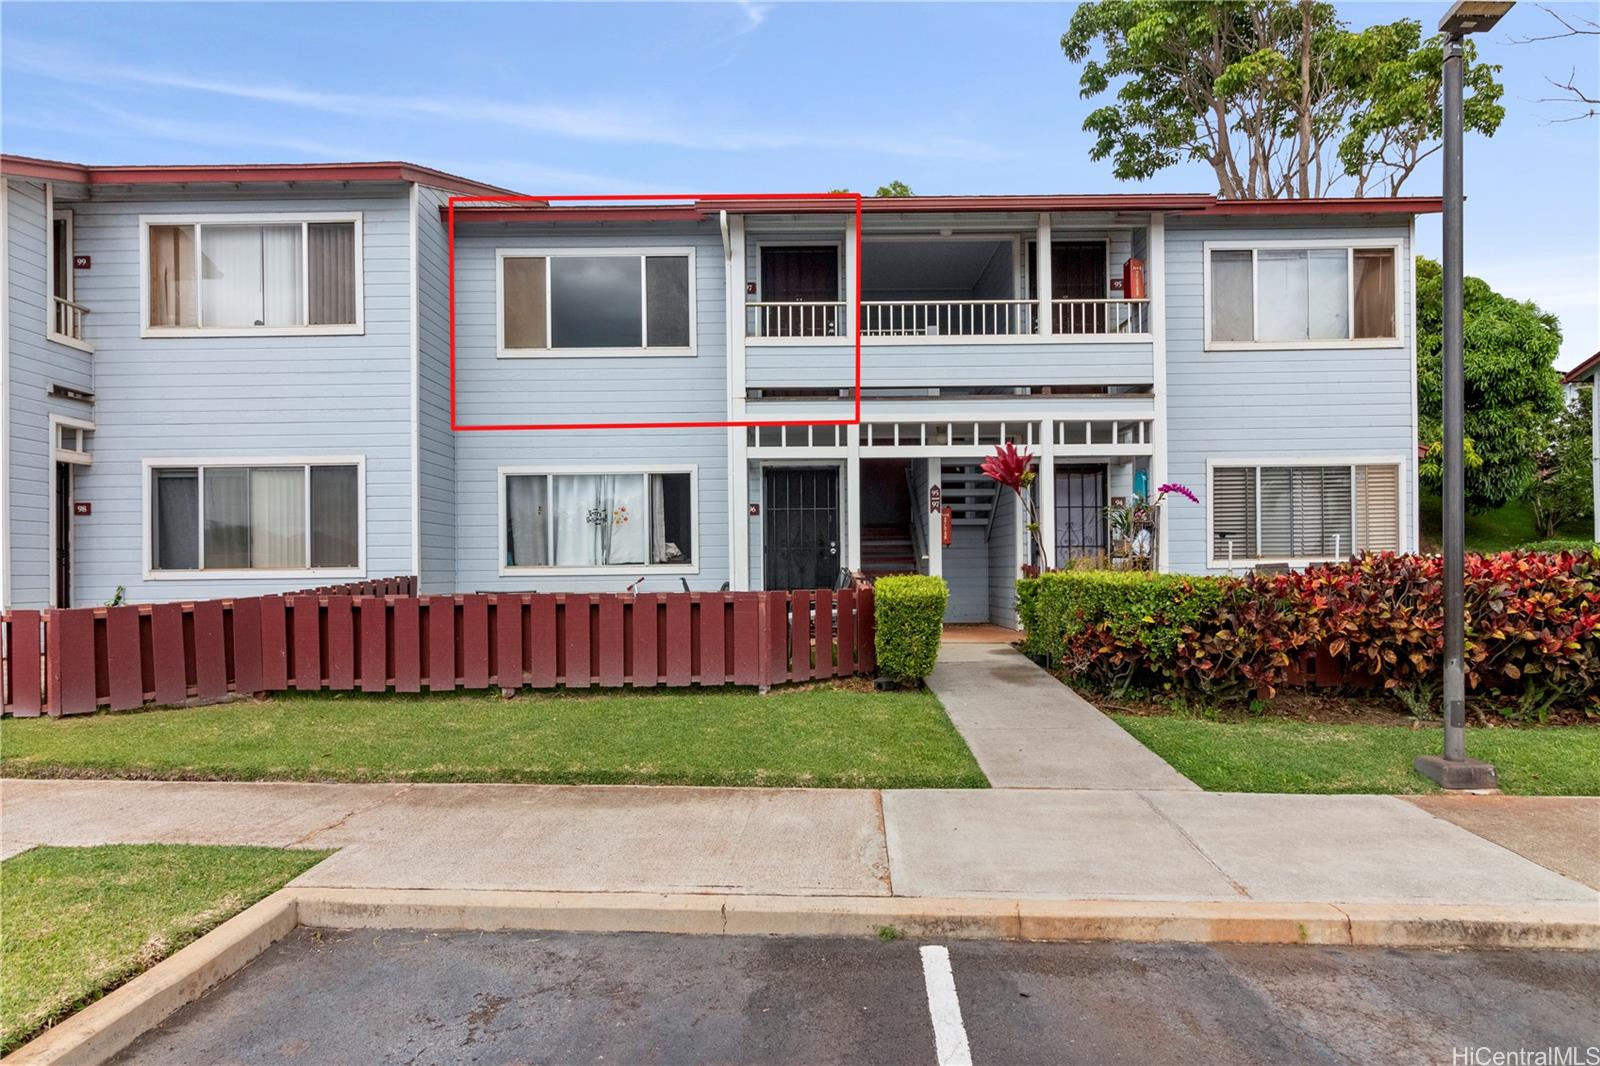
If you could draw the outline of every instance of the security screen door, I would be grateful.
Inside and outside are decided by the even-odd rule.
[[[768,467],[764,474],[764,587],[769,590],[832,588],[840,566],[839,505],[839,472],[837,468],[808,468]]]

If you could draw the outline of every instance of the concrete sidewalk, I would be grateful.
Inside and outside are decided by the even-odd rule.
[[[1065,685],[1008,645],[947,642],[941,645],[939,661],[927,684],[937,695],[994,788],[1031,788],[1198,791],[1195,785]]]
[[[164,782],[7,780],[0,783],[0,850],[10,855],[30,845],[123,842],[249,843],[339,850],[296,882],[301,885],[348,888],[748,894],[799,897],[900,897],[1431,905],[1583,905],[1600,914],[1599,892],[1403,800],[1378,796],[1283,796],[1170,791],[717,789],[611,786],[245,784]],[[1600,821],[1600,800],[1570,800],[1575,824]]]

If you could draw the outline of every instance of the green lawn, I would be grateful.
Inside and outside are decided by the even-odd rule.
[[[1434,786],[1411,769],[1413,757],[1440,751],[1442,730],[1435,724],[1416,730],[1404,726],[1319,724],[1274,720],[1214,721],[1201,719],[1112,715],[1120,725],[1203,789],[1214,791],[1305,793],[1414,793],[1434,791]],[[1503,792],[1530,795],[1600,795],[1600,728],[1579,726],[1536,729],[1468,729],[1467,754],[1495,763]]]
[[[0,727],[0,773],[12,776],[91,776],[175,779],[581,783],[852,787],[987,787],[986,779],[936,699],[928,692],[883,693],[830,684],[758,695],[753,690],[680,690],[656,693],[612,692],[596,695],[528,694],[506,701],[497,695],[423,696],[306,695],[204,707],[61,719],[6,720]]]
[[[8,1052],[51,1024],[137,974],[281,886],[329,854],[324,851],[289,851],[265,848],[173,845],[111,845],[85,848],[38,847],[0,863],[0,945],[5,959],[0,974],[0,1053]]]
[[[1515,500],[1498,509],[1480,514],[1469,514],[1466,518],[1466,547],[1471,552],[1489,553],[1531,545],[1543,539],[1535,527],[1531,505]],[[1423,540],[1437,546],[1441,537],[1441,503],[1439,498],[1424,494],[1419,499]],[[1558,532],[1561,539],[1581,544],[1591,542],[1593,529],[1586,521],[1562,527]]]

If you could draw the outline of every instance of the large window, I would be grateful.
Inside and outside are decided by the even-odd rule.
[[[503,569],[547,568],[670,567],[690,570],[695,561],[696,478],[692,469],[641,472],[626,471],[566,472],[503,471]]]
[[[154,574],[202,571],[356,571],[362,566],[362,478],[360,461],[316,462],[261,460],[242,462],[211,460],[197,463],[163,462],[150,464],[148,475],[150,569]]]
[[[1399,467],[1395,464],[1288,466],[1215,466],[1210,473],[1211,558],[1221,565],[1233,560],[1305,560],[1336,559],[1362,551],[1398,551],[1400,542]]]
[[[1318,346],[1397,339],[1395,247],[1321,246],[1298,247],[1272,245],[1257,247],[1209,247],[1207,343],[1216,348],[1245,345]]]
[[[351,217],[262,218],[215,216],[195,220],[145,219],[145,324],[147,333],[207,331],[230,333],[358,333],[361,323],[359,218]]]
[[[642,251],[502,252],[500,258],[500,354],[518,356],[562,354],[687,354],[694,344],[692,304],[693,253],[686,248]]]

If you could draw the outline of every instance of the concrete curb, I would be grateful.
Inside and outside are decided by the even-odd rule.
[[[5,1060],[7,1066],[73,1066],[103,1062],[226,979],[296,927],[496,931],[523,930],[794,936],[876,936],[886,929],[910,938],[1285,944],[1404,947],[1600,949],[1600,910],[1585,904],[1469,906],[1218,901],[1182,902],[831,897],[286,887],[34,1040]]]
[[[439,930],[550,930],[600,932],[655,932],[723,935],[872,936],[889,926],[906,937],[1076,941],[1094,940],[1420,947],[1519,947],[1600,949],[1600,910],[1585,904],[1474,906],[1207,901],[1189,902],[832,897],[508,891],[295,888],[301,925],[341,928],[413,928]]]
[[[232,975],[297,926],[296,898],[287,890],[281,890],[250,907],[160,963],[40,1035],[5,1059],[6,1066],[90,1066],[106,1061],[182,1007],[195,1000]]]

